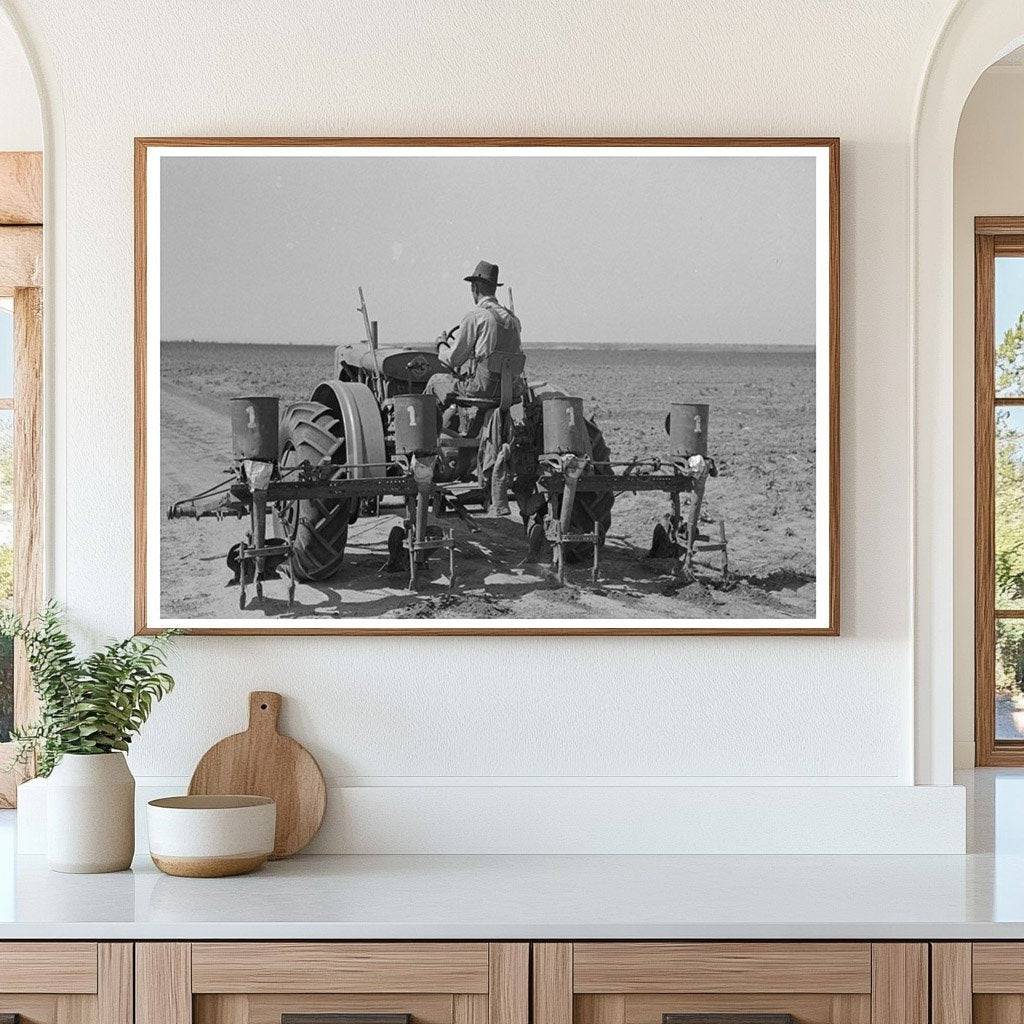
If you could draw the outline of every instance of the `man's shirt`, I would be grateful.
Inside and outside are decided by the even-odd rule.
[[[474,307],[462,320],[454,335],[448,361],[454,371],[468,363],[467,376],[476,376],[479,368],[486,368],[487,357],[496,352],[517,352],[521,350],[521,326],[517,316],[497,302],[493,296],[482,296]]]

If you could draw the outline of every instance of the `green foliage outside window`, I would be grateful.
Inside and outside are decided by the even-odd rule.
[[[9,502],[13,492],[14,467],[13,450],[13,419],[7,419],[0,427],[0,493]]]
[[[995,427],[995,583],[997,608],[1024,607],[1024,439],[1023,418],[1006,408],[997,409]],[[1021,385],[1024,381],[1024,312],[1014,326],[1007,330],[996,349],[995,368],[996,395],[1021,394]],[[1002,690],[1021,690],[1024,683],[1024,629],[1005,620],[997,625],[997,687]]]
[[[998,692],[1018,697],[1023,697],[1022,684],[1024,680],[1024,630],[1013,620],[1001,619],[996,622],[996,688]]]
[[[14,592],[13,519],[13,482],[14,470],[13,447],[13,415],[5,412],[0,418],[0,608],[11,607]],[[13,640],[0,637],[0,743],[8,742],[13,728],[14,676],[14,657]]]
[[[995,559],[996,607],[1014,607],[1024,600],[1024,434],[1019,419],[1012,418],[1006,410],[1001,409],[996,412],[995,435],[995,523],[996,545]]]
[[[1005,332],[1002,342],[996,347],[995,364],[995,391],[997,396],[1020,395],[1024,386],[1024,311],[1019,316],[1016,324]]]
[[[12,599],[14,582],[13,575],[13,551],[11,546],[0,546],[0,604],[7,604]]]
[[[0,743],[7,742],[10,738],[14,722],[13,655],[13,638],[0,636]]]

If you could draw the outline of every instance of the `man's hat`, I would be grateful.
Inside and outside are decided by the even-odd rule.
[[[472,274],[463,279],[468,282],[479,281],[486,284],[489,284],[496,288],[502,283],[498,281],[499,270],[498,266],[485,261],[480,261]]]

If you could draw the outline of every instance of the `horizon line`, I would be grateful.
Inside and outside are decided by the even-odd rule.
[[[649,342],[619,341],[599,342],[534,341],[523,343],[523,348],[597,349],[606,347],[653,348],[666,348],[685,347],[695,349],[765,349],[799,351],[814,351],[817,347],[815,343],[730,342],[684,341]],[[243,341],[238,341],[186,338],[161,338],[159,344],[232,345],[254,347],[334,348],[365,344],[361,339],[350,342]],[[381,348],[429,348],[430,342],[402,345],[382,345]]]

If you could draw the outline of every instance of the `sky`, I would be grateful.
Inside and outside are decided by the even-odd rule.
[[[995,288],[995,338],[997,343],[1001,341],[1006,331],[1015,325],[1018,318],[1024,310],[1024,259],[1016,257],[1000,257],[996,259]]]
[[[9,397],[13,395],[13,312],[4,305],[0,305],[0,397]]]
[[[472,305],[465,277],[481,258],[500,265],[502,281],[511,284],[525,344],[558,343],[813,345],[815,340],[815,171],[813,157],[719,156],[530,156],[521,157],[267,156],[163,157],[161,164],[161,338],[168,340],[335,344],[363,338],[356,288],[363,287],[383,345],[429,342],[460,319]]]

